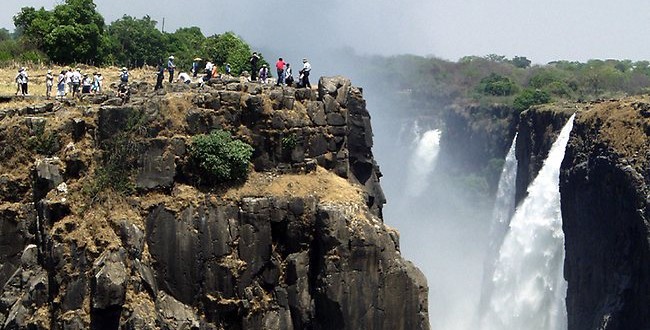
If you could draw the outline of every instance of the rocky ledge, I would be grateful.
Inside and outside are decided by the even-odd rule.
[[[232,79],[214,79],[204,86],[177,85],[154,94],[146,84],[132,84],[132,97],[126,104],[108,95],[42,105],[6,102],[0,112],[0,283],[0,328],[16,329],[428,329],[426,280],[418,269],[400,256],[398,233],[383,224],[380,211],[385,200],[379,184],[380,173],[372,155],[372,132],[361,90],[342,77],[320,78],[318,91],[265,86]],[[254,146],[253,171],[246,182],[233,185],[206,186],[196,179],[187,160],[192,135],[223,129]]]

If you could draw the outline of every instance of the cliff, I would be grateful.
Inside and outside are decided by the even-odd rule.
[[[214,79],[206,86],[175,85],[165,92],[150,93],[148,84],[133,83],[131,100],[124,104],[109,94],[72,101],[44,103],[6,103],[0,112],[0,262],[0,326],[9,329],[119,329],[428,329],[426,280],[418,269],[400,256],[398,233],[384,225],[380,213],[385,200],[379,184],[380,173],[373,158],[370,119],[361,90],[342,77],[320,78],[318,91],[267,86],[235,80]],[[252,161],[255,169],[244,183],[208,186],[196,176],[187,157],[192,136],[218,128],[225,130],[254,147]]]
[[[565,239],[565,253],[564,276],[568,283],[567,299],[568,329],[650,329],[650,318],[646,312],[650,299],[648,280],[650,273],[649,221],[650,217],[648,181],[650,177],[650,97],[633,97],[627,99],[570,104],[557,104],[534,107],[521,114],[517,144],[518,173],[517,188],[518,201],[524,197],[528,184],[538,172],[554,140],[572,112],[577,114],[561,169],[560,180],[561,206]]]
[[[568,282],[567,305],[570,329],[650,329],[650,316],[647,312],[650,304],[650,249],[649,244],[650,202],[648,185],[650,181],[650,98],[642,97],[584,105],[576,118],[573,130],[562,166],[560,186],[566,245],[565,276]]]

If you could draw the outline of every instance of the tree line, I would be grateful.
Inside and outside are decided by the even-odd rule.
[[[126,15],[107,25],[92,0],[67,0],[51,9],[24,7],[14,17],[15,32],[11,33],[6,29],[0,29],[0,63],[16,60],[28,62],[43,62],[64,65],[79,63],[100,66],[112,65],[132,67],[140,67],[146,65],[156,65],[166,60],[173,53],[177,67],[189,67],[195,57],[209,60],[220,66],[229,63],[233,72],[238,73],[248,69],[248,61],[251,54],[250,46],[241,38],[232,32],[207,36],[197,27],[189,27],[181,28],[172,33],[162,32],[156,28],[157,22],[148,16],[137,18]]]
[[[562,100],[583,101],[610,98],[619,98],[626,95],[646,94],[650,92],[650,62],[645,60],[639,61],[607,59],[608,60],[593,59],[585,62],[571,61],[555,61],[542,65],[531,65],[531,61],[521,55],[508,60],[505,56],[491,54],[484,56],[468,56],[454,62],[433,57],[402,55],[388,57],[372,56],[355,61],[367,66],[366,71],[376,75],[374,80],[385,93],[396,90],[401,91],[406,98],[399,101],[412,104],[409,108],[417,112],[440,109],[440,105],[450,104],[462,100],[479,103],[492,104],[496,103],[512,105],[514,109],[521,111],[533,105]]]

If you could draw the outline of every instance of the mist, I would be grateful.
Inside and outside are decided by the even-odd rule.
[[[432,328],[446,330],[474,329],[473,314],[479,301],[483,262],[487,248],[491,207],[474,203],[453,188],[453,180],[435,170],[435,162],[446,156],[442,152],[431,159],[433,170],[421,169],[424,174],[415,190],[406,163],[414,159],[425,133],[439,128],[434,122],[408,116],[409,109],[401,107],[378,87],[381,82],[371,73],[360,70],[359,62],[374,54],[387,56],[407,53],[456,60],[467,55],[501,54],[508,57],[526,56],[536,64],[562,59],[584,61],[591,58],[645,59],[650,55],[650,44],[642,42],[650,28],[650,21],[646,17],[650,4],[643,0],[606,1],[558,0],[512,2],[504,0],[425,1],[421,0],[389,1],[291,1],[287,0],[259,1],[162,0],[153,5],[149,1],[127,0],[96,0],[97,8],[108,24],[126,14],[136,17],[151,16],[168,33],[180,27],[199,26],[206,35],[231,31],[241,36],[270,62],[282,56],[297,69],[303,56],[310,59],[314,86],[319,76],[344,75],[363,88],[374,131],[374,154],[384,175],[381,180],[388,202],[384,210],[385,223],[399,230],[402,253],[425,273],[430,289],[429,312]],[[11,18],[24,6],[51,8],[62,1],[4,0],[0,25],[11,30],[13,26]]]

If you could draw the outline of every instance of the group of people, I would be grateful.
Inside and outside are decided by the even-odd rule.
[[[103,89],[103,75],[99,72],[95,72],[91,75],[81,72],[78,67],[74,70],[69,68],[61,71],[56,82],[57,89],[56,98],[64,98],[69,94],[76,98],[79,94],[101,93]],[[260,56],[254,51],[249,61],[251,66],[251,81],[258,81],[266,85],[271,76],[269,69],[265,63],[258,69]],[[291,65],[283,60],[283,58],[279,58],[275,65],[277,74],[276,86],[285,85],[292,87],[294,83]],[[161,89],[166,70],[169,75],[169,83],[173,83],[176,66],[174,62],[174,56],[170,54],[166,66],[160,63],[156,72],[157,78],[155,90]],[[21,67],[15,78],[17,86],[16,95],[28,96],[28,88],[29,76],[25,67]],[[307,59],[303,58],[303,66],[300,71],[296,87],[312,88],[309,81],[311,65]],[[201,80],[204,82],[219,76],[218,71],[218,66],[208,60],[205,65],[204,74]],[[52,70],[48,70],[45,76],[46,88],[46,97],[50,99],[55,80]],[[126,90],[130,74],[125,66],[120,73],[120,84],[118,88],[118,94],[120,89]],[[198,76],[201,58],[195,58],[192,64],[191,72],[194,78]],[[188,84],[193,81],[187,72],[180,72],[176,81]],[[231,75],[231,67],[229,63],[224,63],[225,74]]]
[[[103,80],[102,74],[98,72],[94,72],[92,76],[87,73],[82,74],[78,68],[74,70],[69,68],[66,70],[62,70],[58,76],[56,85],[57,89],[56,97],[63,99],[69,92],[74,98],[80,94],[98,93],[102,92]],[[21,67],[16,75],[15,80],[17,87],[16,95],[29,96],[28,90],[29,76],[25,67]],[[55,80],[52,70],[48,70],[45,76],[46,92],[46,97],[50,100]]]
[[[67,94],[71,94],[73,98],[79,96],[79,94],[101,93],[103,88],[103,75],[99,72],[94,72],[91,76],[87,73],[82,74],[79,68],[73,70],[69,68],[66,70],[62,70],[58,76],[57,85],[57,93],[56,97],[63,99]],[[51,87],[47,87],[50,83],[47,81],[53,81],[52,71],[48,69],[48,73],[46,76],[46,96],[50,98]]]
[[[269,69],[265,63],[258,71],[258,65],[260,58],[256,52],[254,52],[249,60],[251,67],[251,81],[258,81],[263,84],[267,84],[270,77]],[[285,62],[283,58],[280,57],[276,63],[277,77],[276,85],[278,86],[286,84],[288,86],[293,86],[294,80],[290,63]],[[311,69],[311,65],[307,59],[303,57],[303,67],[299,72],[297,87],[311,88],[309,77]]]

